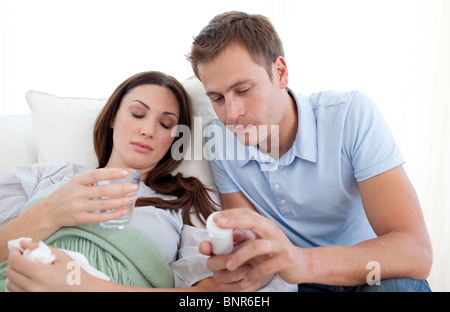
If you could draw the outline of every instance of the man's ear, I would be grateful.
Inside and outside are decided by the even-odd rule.
[[[273,63],[272,68],[273,66],[273,79],[275,79],[277,83],[278,82],[281,89],[285,89],[288,85],[289,76],[288,75],[288,71],[285,59],[283,57],[279,56]]]

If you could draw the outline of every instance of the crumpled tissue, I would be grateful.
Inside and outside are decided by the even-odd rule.
[[[17,247],[21,252],[24,257],[35,262],[46,264],[52,263],[57,257],[52,253],[50,248],[43,242],[39,240],[39,247],[33,250],[23,249],[20,243],[23,240],[32,242],[31,238],[22,237],[20,238],[8,241],[8,248],[10,251]],[[68,250],[60,249],[80,265],[81,268],[85,270],[88,274],[92,275],[98,278],[110,281],[110,279],[107,275],[93,267],[89,263],[88,259],[81,253]]]
[[[35,262],[43,263],[44,264],[51,263],[57,258],[52,253],[50,249],[44,242],[40,241],[39,243],[39,247],[33,250],[27,250],[29,249],[24,250],[20,244],[21,241],[25,240],[31,242],[31,238],[21,238],[17,239],[8,241],[8,247],[9,251],[13,250],[14,248],[18,248],[22,253],[24,257]]]

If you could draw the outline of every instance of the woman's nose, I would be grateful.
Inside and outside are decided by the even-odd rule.
[[[141,127],[141,131],[140,131],[142,136],[149,137],[153,137],[154,135],[154,125],[153,127],[152,123],[146,122],[148,123],[143,123],[143,125]]]

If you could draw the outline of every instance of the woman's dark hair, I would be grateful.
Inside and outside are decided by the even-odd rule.
[[[167,200],[157,197],[146,197],[138,198],[135,206],[153,206],[163,209],[177,210],[182,209],[183,223],[193,225],[190,216],[192,206],[200,221],[204,222],[209,215],[216,210],[217,204],[213,201],[208,192],[213,190],[205,187],[201,181],[194,177],[185,177],[180,173],[173,175],[174,170],[180,165],[183,159],[175,160],[171,154],[172,146],[145,179],[144,183],[160,194],[177,196],[175,200]],[[137,74],[131,77],[118,86],[107,102],[97,118],[94,129],[94,145],[100,168],[105,167],[111,155],[113,144],[113,130],[110,126],[113,122],[123,97],[131,90],[138,86],[147,84],[160,86],[168,89],[174,94],[178,102],[180,115],[179,120],[179,125],[186,125],[190,130],[192,113],[189,95],[181,84],[173,77],[157,71],[150,71]],[[183,138],[179,137],[174,139],[171,145]]]

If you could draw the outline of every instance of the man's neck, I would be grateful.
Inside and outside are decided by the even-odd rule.
[[[275,159],[281,158],[292,146],[295,140],[297,132],[298,126],[298,117],[297,106],[294,99],[290,94],[291,93],[286,92],[286,97],[283,98],[283,102],[286,107],[285,112],[281,121],[279,125],[276,125],[271,133],[266,140],[258,144],[259,150]]]

